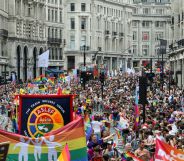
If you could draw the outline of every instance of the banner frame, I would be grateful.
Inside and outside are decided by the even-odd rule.
[[[70,106],[69,104],[70,108],[70,122],[73,121],[73,99],[74,95],[70,94],[64,95],[56,95],[58,94],[52,95],[45,95],[41,94],[35,95],[34,94],[28,95],[24,94],[26,95],[18,95],[19,97],[19,104],[18,111],[20,112],[18,116],[18,134],[21,134],[21,128],[22,124],[21,120],[22,116],[22,112],[19,111],[22,111],[22,99],[25,98],[70,98]]]

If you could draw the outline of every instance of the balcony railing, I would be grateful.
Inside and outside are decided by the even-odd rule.
[[[56,38],[48,38],[48,43],[53,44],[61,44],[62,43],[62,39]]]
[[[4,29],[0,29],[0,36],[7,38],[8,36],[8,31]]]

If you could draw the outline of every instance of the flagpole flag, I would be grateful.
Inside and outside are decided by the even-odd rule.
[[[62,152],[59,157],[58,160],[59,161],[70,161],[70,154],[69,149],[67,144],[66,144],[62,151]]]
[[[40,55],[38,57],[38,67],[48,67],[49,61],[49,50],[46,51]]]

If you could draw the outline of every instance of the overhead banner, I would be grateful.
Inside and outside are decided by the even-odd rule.
[[[156,142],[155,160],[156,161],[184,161],[184,152],[180,150],[174,148],[168,144],[165,143],[157,139]]]
[[[73,95],[20,95],[19,117],[19,123],[18,121],[19,129],[19,133],[22,135],[35,138],[40,137],[53,130],[56,130],[62,127],[67,124],[73,120],[73,113],[72,109],[73,99]]]
[[[61,153],[66,146],[67,144],[70,155],[70,161],[87,161],[87,148],[85,135],[84,128],[84,123],[82,119],[82,118],[79,119],[71,122],[65,126],[57,130],[55,131],[57,132],[52,131],[52,134],[47,133],[47,136],[44,136],[40,138],[35,138],[37,139],[27,137],[13,133],[8,132],[0,130],[0,142],[7,141],[8,141],[10,145],[9,146],[8,153],[6,159],[6,161],[56,161],[60,159],[60,157]]]

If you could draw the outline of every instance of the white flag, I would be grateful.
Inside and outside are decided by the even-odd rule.
[[[49,50],[46,51],[40,55],[38,57],[38,67],[48,67],[49,61]]]

